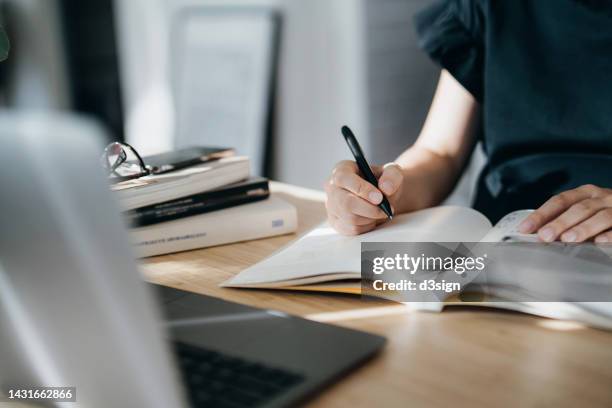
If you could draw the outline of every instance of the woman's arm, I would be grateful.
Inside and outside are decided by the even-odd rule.
[[[373,171],[379,179],[379,190],[360,177],[356,164],[351,161],[340,162],[335,168],[326,185],[327,198],[326,205],[330,224],[341,233],[352,235],[368,232],[387,218],[377,206],[382,200],[381,191],[386,195],[396,213],[406,212],[438,205],[452,190],[461,174],[474,147],[480,121],[480,109],[476,100],[448,72],[443,71],[424,127],[416,143],[402,154],[395,162],[382,166],[374,166]]]
[[[419,208],[426,208],[440,204],[452,191],[463,171],[473,150],[480,124],[480,107],[472,95],[447,72],[443,71],[426,121],[419,137],[414,145],[406,151],[395,161],[405,173],[402,200],[406,207],[400,207],[401,212]],[[415,201],[414,194],[418,194],[419,200]]]

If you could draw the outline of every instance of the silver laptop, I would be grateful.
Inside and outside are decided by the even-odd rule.
[[[200,295],[144,283],[134,260],[117,204],[109,192],[106,178],[99,166],[103,132],[92,123],[72,118],[32,115],[0,114],[0,372],[1,399],[16,388],[73,387],[75,404],[46,400],[46,405],[73,407],[242,407],[294,405],[375,354],[385,343],[381,337],[302,319],[273,311],[256,309]]]

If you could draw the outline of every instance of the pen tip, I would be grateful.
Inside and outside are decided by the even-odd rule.
[[[351,129],[347,126],[346,125],[341,128],[341,130],[342,134],[346,136],[352,134],[352,133]]]

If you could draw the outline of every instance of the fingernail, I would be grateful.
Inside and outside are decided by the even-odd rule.
[[[562,235],[562,241],[567,242],[575,242],[577,239],[577,235],[575,232],[571,231]]]
[[[530,220],[524,220],[519,226],[519,231],[522,233],[527,233],[531,232],[534,228],[535,227],[534,223]]]
[[[369,193],[369,198],[371,202],[375,204],[379,204],[382,201],[383,197],[381,193],[377,191],[372,191],[374,192]]]
[[[607,243],[609,242],[607,237],[603,236],[601,237],[597,237],[595,241],[597,243]]]
[[[384,190],[382,191],[388,194],[392,193],[394,189],[394,187],[392,183],[388,181],[384,181],[381,185],[381,189]]]
[[[551,229],[553,228],[544,228],[539,232],[539,236],[546,242],[552,242],[554,238],[554,231]]]

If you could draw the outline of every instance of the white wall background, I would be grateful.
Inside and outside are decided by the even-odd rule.
[[[401,149],[413,141],[422,123],[435,81],[436,70],[416,48],[411,21],[413,12],[424,5],[427,0],[120,0],[115,0],[121,41],[122,65],[125,88],[127,131],[130,141],[143,151],[150,153],[171,148],[174,119],[169,82],[169,22],[174,12],[187,5],[199,4],[203,6],[260,5],[275,7],[283,12],[283,30],[274,144],[274,176],[280,180],[311,187],[319,187],[336,161],[351,157],[338,131],[343,124],[351,124],[374,162],[392,161]]]
[[[181,8],[194,5],[203,6],[254,6],[261,5],[279,8],[283,0],[114,0],[120,51],[120,66],[122,72],[126,127],[126,134],[129,142],[146,155],[161,152],[174,147],[175,116],[173,106],[171,83],[171,20]]]
[[[340,133],[340,127],[348,123],[361,139],[364,149],[369,150],[366,74],[365,58],[363,16],[363,2],[354,0],[290,0],[285,3],[286,22],[284,43],[281,58],[280,82],[275,140],[274,164],[275,176],[280,180],[320,189],[335,162],[351,157]]]
[[[60,110],[69,109],[71,104],[68,85],[68,81],[57,0],[0,0],[0,5],[8,12],[11,19],[11,24],[13,40],[10,57],[10,62],[13,68],[10,73],[9,86],[6,97],[6,102],[14,108],[29,109],[45,109]]]
[[[174,117],[169,70],[169,21],[166,0],[115,0],[115,14],[124,103],[126,138],[144,155],[156,153],[172,148],[174,125]]]
[[[302,185],[320,187],[324,168],[328,168],[347,153],[338,133],[339,127],[345,122],[366,133],[365,93],[362,54],[361,0],[200,0],[115,0],[119,34],[126,114],[126,132],[131,143],[147,154],[172,148],[175,121],[172,109],[172,92],[170,88],[169,37],[169,23],[173,13],[188,5],[198,4],[204,6],[271,6],[283,12],[283,33],[280,65],[274,146],[275,152],[273,167],[277,178]],[[316,165],[313,169],[313,157]]]
[[[268,6],[276,8],[283,13],[283,32],[275,118],[272,168],[274,179],[313,188],[320,188],[336,162],[351,157],[338,131],[344,123],[353,127],[373,163],[389,162],[415,140],[420,130],[433,94],[439,71],[418,48],[412,21],[413,14],[433,0],[115,0],[119,30],[121,61],[125,88],[126,128],[129,141],[146,154],[172,148],[174,127],[170,84],[169,43],[169,22],[173,14],[183,6],[197,4],[207,6]],[[472,171],[451,202],[465,203],[476,171]]]

